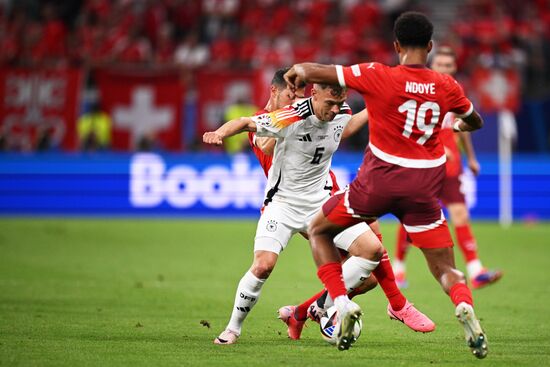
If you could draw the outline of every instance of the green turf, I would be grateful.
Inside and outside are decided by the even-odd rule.
[[[550,364],[550,248],[550,224],[516,225],[506,231],[491,223],[476,223],[474,228],[485,265],[502,267],[506,274],[500,283],[486,289],[474,291],[477,312],[489,337],[490,353],[486,360],[478,361],[466,349],[461,328],[453,316],[454,308],[430,275],[418,251],[412,250],[409,257],[409,279],[411,286],[405,294],[437,323],[437,330],[430,334],[414,333],[398,322],[390,321],[385,313],[386,302],[380,289],[356,299],[365,310],[363,335],[350,351],[340,352],[322,341],[315,323],[305,330],[301,341],[286,339],[284,325],[274,317],[278,306],[297,302],[320,288],[307,242],[296,237],[281,258],[277,268],[264,288],[262,297],[246,322],[240,342],[233,346],[214,346],[211,340],[224,328],[231,310],[236,284],[250,264],[255,223],[251,221],[115,220],[66,220],[2,219],[0,223],[0,365],[5,366],[99,366],[114,365],[147,366],[165,365],[260,366],[286,365],[399,366],[428,365],[541,366]],[[386,243],[391,249],[394,237],[394,223],[383,224]],[[211,328],[201,325],[201,320],[207,321]]]

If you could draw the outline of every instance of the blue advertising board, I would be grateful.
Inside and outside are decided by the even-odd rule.
[[[136,154],[112,154],[72,155],[68,154],[0,155],[0,215],[7,216],[32,215],[45,215],[68,216],[72,215],[133,216],[228,217],[257,217],[264,197],[265,177],[254,156],[245,154],[233,156],[214,153],[163,155],[151,153]],[[550,219],[550,160],[548,156],[515,156],[513,166],[513,213],[515,219]],[[479,157],[483,172],[477,179],[467,172],[464,176],[463,183],[473,218],[497,220],[499,212],[499,191],[498,158],[492,154]],[[333,168],[342,186],[351,180],[362,159],[362,154],[339,152],[334,157]]]

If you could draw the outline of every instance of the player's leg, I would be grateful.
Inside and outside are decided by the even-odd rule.
[[[388,255],[387,250],[382,246],[381,248],[383,255],[379,264],[372,272],[387,298],[389,302],[387,312],[390,318],[396,320],[400,321],[416,332],[430,332],[435,330],[435,324],[431,319],[414,307],[402,293],[397,285],[395,276]],[[382,245],[382,236],[380,232],[378,223],[377,221],[370,224],[370,226]]]
[[[426,225],[407,225],[407,219],[412,220],[413,216],[405,218],[403,222],[414,244],[421,249],[427,261],[430,270],[445,292],[450,296],[451,300],[456,307],[455,314],[463,326],[466,340],[476,358],[484,358],[487,354],[487,340],[473,309],[473,299],[472,294],[466,283],[463,273],[456,269],[454,255],[452,248],[453,244],[444,216],[441,211],[441,218]]]
[[[378,266],[379,260],[383,253],[381,244],[377,238],[366,223],[361,222],[343,231],[334,238],[335,245],[350,255],[343,261],[342,272],[346,288],[351,299],[354,296],[364,293],[373,288],[377,285],[377,281],[372,277],[370,277],[372,270]],[[288,325],[288,334],[291,339],[299,339],[303,325],[309,316],[312,320],[319,322],[321,316],[333,303],[332,299],[328,296],[326,290],[322,290],[297,306],[284,306],[279,309],[279,318]]]
[[[458,244],[464,258],[469,279],[473,288],[480,288],[498,281],[502,276],[502,272],[498,270],[491,270],[484,268],[481,261],[478,256],[476,241],[472,231],[467,207],[463,200],[446,205],[452,222],[453,223]]]
[[[377,268],[384,253],[384,249],[378,237],[365,222],[361,222],[346,229],[334,237],[334,244],[340,249],[349,254],[349,255],[342,265],[342,272],[344,281],[348,294],[353,293],[354,296],[360,294],[356,289],[372,289],[376,284],[372,285],[372,287],[363,285],[371,275],[372,272]],[[317,301],[317,305],[320,309],[325,310],[332,306],[333,302],[331,296],[327,296],[322,300]],[[317,310],[317,314],[321,310]]]
[[[400,289],[404,289],[408,287],[408,283],[406,279],[406,269],[405,260],[406,256],[410,243],[408,236],[405,230],[401,224],[397,228],[397,238],[396,242],[395,255],[392,262],[393,266],[392,266],[395,276],[397,285]]]
[[[229,322],[226,328],[214,341],[215,344],[232,344],[236,342],[241,333],[242,326],[246,318],[254,306],[258,301],[263,286],[276,264],[280,252],[285,248],[293,233],[292,229],[285,225],[286,222],[284,210],[276,205],[272,204],[264,210],[258,222],[254,247],[254,257],[253,264],[241,279],[237,287],[233,309]]]
[[[348,350],[353,341],[353,332],[356,321],[358,322],[362,314],[360,307],[349,299],[347,295],[347,290],[344,283],[342,267],[339,261],[340,256],[338,251],[333,242],[333,237],[344,229],[342,226],[332,223],[327,219],[321,210],[310,225],[308,232],[314,260],[318,268],[318,275],[333,300],[338,312],[338,326],[336,332],[336,345],[339,350]]]
[[[347,192],[339,194],[332,197],[323,205],[323,209],[314,217],[308,229],[313,256],[318,268],[318,275],[333,300],[338,311],[339,327],[336,333],[336,344],[339,350],[349,349],[353,339],[352,336],[355,323],[359,320],[362,314],[360,307],[348,298],[346,288],[343,280],[342,267],[339,261],[340,255],[333,241],[334,237],[343,230],[361,221],[350,216],[347,212],[345,203]],[[332,215],[331,220],[327,218]]]

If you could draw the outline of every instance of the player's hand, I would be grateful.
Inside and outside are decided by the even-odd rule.
[[[469,168],[476,177],[479,174],[480,170],[480,166],[479,162],[475,159],[471,159],[469,160],[468,161],[468,166]]]
[[[221,135],[219,133],[215,132],[207,132],[203,134],[203,142],[207,144],[222,145],[223,143],[223,139]]]
[[[294,93],[304,85],[303,81],[299,76],[296,69],[296,65],[294,65],[284,74],[284,78],[290,90]]]

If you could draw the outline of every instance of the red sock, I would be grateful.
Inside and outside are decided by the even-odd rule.
[[[373,272],[377,279],[387,298],[390,303],[393,310],[398,311],[402,309],[405,305],[407,300],[404,296],[400,291],[395,282],[395,276],[392,269],[388,255],[386,249],[382,258],[379,265]]]
[[[468,223],[462,226],[455,226],[455,232],[457,237],[457,241],[464,257],[466,262],[478,259],[476,242],[471,230],[470,226]]]
[[[306,320],[307,318],[307,312],[309,308],[309,306],[321,296],[325,291],[325,289],[324,289],[313,296],[296,307],[295,311],[295,315],[294,315],[297,320]]]
[[[334,301],[338,296],[346,295],[347,291],[343,280],[342,269],[342,265],[338,262],[334,262],[332,263],[327,263],[319,267],[317,273],[318,276],[325,286],[330,296]]]
[[[470,290],[466,284],[462,283],[458,283],[451,287],[449,294],[450,297],[455,306],[462,302],[466,302],[468,304],[473,306],[473,299],[472,294]]]
[[[398,231],[398,236],[396,246],[395,259],[399,260],[400,261],[404,261],[406,256],[407,251],[409,246],[408,234],[407,233],[402,225],[400,225]]]

